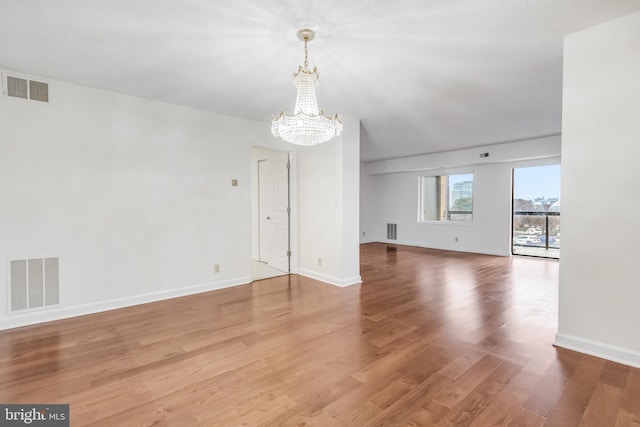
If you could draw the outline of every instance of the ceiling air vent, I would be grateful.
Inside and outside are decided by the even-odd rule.
[[[5,92],[7,96],[44,102],[49,102],[49,98],[48,83],[43,82],[20,77],[6,75],[6,81]]]

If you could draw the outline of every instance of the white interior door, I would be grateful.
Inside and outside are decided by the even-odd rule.
[[[288,193],[289,189],[288,174],[288,152],[274,152],[273,156],[259,162],[259,188],[260,242],[260,260],[278,269],[284,271],[289,271],[288,253],[289,247]]]

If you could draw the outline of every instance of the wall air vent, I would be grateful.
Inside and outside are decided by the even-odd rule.
[[[397,224],[388,223],[387,226],[387,239],[390,240],[397,240]]]
[[[49,90],[48,83],[43,82],[21,77],[6,75],[6,79],[4,79],[4,93],[10,97],[34,100],[34,101],[49,102]]]
[[[30,99],[38,101],[47,102],[49,101],[48,87],[47,83],[30,80],[29,83],[29,89]]]
[[[14,312],[33,309],[53,305],[59,304],[59,261],[57,257],[52,258],[39,258],[16,260],[9,261],[10,267],[9,286],[10,292],[9,311]]]
[[[27,99],[28,97],[28,80],[11,76],[7,76],[7,95],[9,96]]]

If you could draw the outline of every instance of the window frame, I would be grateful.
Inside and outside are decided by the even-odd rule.
[[[474,170],[458,171],[460,172],[426,174],[418,176],[418,223],[433,224],[464,225],[471,225],[474,220],[473,216],[475,200],[474,199],[475,175]],[[462,219],[460,220],[450,219],[451,217],[449,206],[451,202],[451,188],[450,177],[456,175],[471,175],[472,188],[471,191],[471,211],[467,213],[470,215],[470,219]],[[444,214],[442,219],[425,219],[425,201],[424,192],[425,178],[441,178],[445,178],[446,191],[445,202],[445,207]]]

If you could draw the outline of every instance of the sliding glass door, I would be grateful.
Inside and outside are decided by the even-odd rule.
[[[512,254],[517,255],[524,255],[559,258],[560,250],[560,165],[519,168],[514,168],[513,173],[512,231]]]

